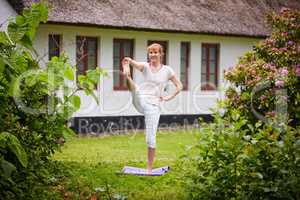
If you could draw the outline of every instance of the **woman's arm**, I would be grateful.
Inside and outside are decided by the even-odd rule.
[[[123,62],[126,61],[132,66],[138,70],[142,72],[144,68],[144,63],[138,62],[134,60],[129,57],[124,57]]]
[[[176,96],[183,88],[181,81],[178,80],[174,74],[170,79],[174,84],[176,87],[176,89],[174,93],[173,94],[162,97],[161,96],[161,100],[167,101],[170,100]]]

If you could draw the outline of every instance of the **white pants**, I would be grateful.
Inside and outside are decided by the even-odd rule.
[[[146,142],[148,147],[155,148],[156,146],[156,134],[158,126],[160,115],[160,108],[158,105],[152,104],[147,101],[147,97],[142,95],[137,91],[132,91],[132,96],[133,104],[139,113],[144,114],[145,120],[146,138]]]

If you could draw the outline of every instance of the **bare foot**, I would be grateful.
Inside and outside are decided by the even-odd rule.
[[[148,175],[152,174],[152,169],[147,169],[147,174],[150,174]]]
[[[122,74],[126,76],[126,84],[129,90],[132,91],[136,90],[136,86],[137,87],[133,80],[132,79],[130,71],[130,68],[128,63],[123,63],[122,66]]]
[[[122,66],[122,72],[125,76],[130,77],[130,68],[128,63],[124,63]]]

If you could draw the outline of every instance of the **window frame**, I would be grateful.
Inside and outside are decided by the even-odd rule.
[[[55,56],[60,56],[62,48],[62,35],[60,34],[51,33],[49,34],[48,35],[48,60],[49,60],[53,59],[51,58]],[[53,50],[50,50],[50,39],[51,41],[52,37],[57,44],[57,40],[53,38],[53,36],[56,37],[58,37],[58,45],[55,46],[58,46],[58,55],[51,55],[51,51]]]
[[[201,48],[201,54],[203,54],[204,53],[202,51],[204,47],[206,50],[206,78],[205,82],[209,82],[210,78],[210,68],[209,64],[210,60],[209,61],[210,53],[209,51],[210,47],[215,47],[216,50],[215,55],[215,60],[216,64],[214,73],[215,75],[215,81],[214,83],[216,87],[212,87],[210,84],[202,85],[202,80],[201,81],[201,90],[204,91],[217,91],[219,86],[219,71],[220,65],[219,67],[220,48],[220,44],[218,43],[202,43]],[[201,79],[202,79],[202,55],[201,57],[201,71],[200,75]]]
[[[181,61],[182,57],[181,51],[182,45],[187,45],[186,52],[185,51],[186,56],[185,67],[184,65],[185,69],[185,82],[181,84],[183,84],[183,90],[185,91],[189,89],[189,77],[190,61],[191,44],[192,43],[184,41],[180,43],[180,80],[181,78],[181,72],[182,74],[181,70],[182,68],[181,63],[182,65]],[[182,81],[181,79],[180,81]]]
[[[133,58],[135,44],[135,40],[134,39],[120,38],[114,38],[113,41],[113,50],[114,48],[115,42],[120,42],[121,47],[120,45],[119,56],[120,58],[119,63],[119,81],[118,85],[115,86],[114,81],[113,79],[113,90],[119,91],[128,90],[128,88],[126,84],[124,85],[122,84],[126,78],[124,77],[126,76],[121,73],[120,73],[122,70],[122,60],[125,56],[124,55],[124,49],[122,43],[125,42],[131,42],[131,46],[130,53],[129,57]],[[133,78],[133,69],[130,65],[130,68],[131,78]],[[113,68],[114,66],[114,53],[113,55]],[[117,72],[112,72],[115,73]]]
[[[98,37],[90,36],[81,36],[77,35],[76,38],[76,67],[78,63],[77,43],[77,40],[80,38],[86,38],[88,40],[95,39],[96,45],[94,53],[95,55],[95,65],[94,67],[96,68],[98,64],[98,41],[99,41]],[[84,60],[83,61],[83,73],[85,76],[87,69],[88,71],[88,56],[85,56]],[[87,49],[88,44],[86,42],[83,48],[84,51],[83,54],[87,54],[88,48]],[[79,71],[78,68],[77,70]]]
[[[79,69],[78,68],[78,60],[77,43],[77,39],[80,38],[85,38],[89,40],[89,39],[93,39],[97,40],[95,42],[96,45],[94,53],[95,55],[95,63],[94,70],[97,67],[98,63],[98,46],[99,38],[96,36],[83,36],[77,35],[75,39],[76,57],[76,83],[78,80],[78,75],[80,75],[80,73],[78,73]],[[88,56],[86,56],[85,60],[83,62],[83,75],[86,75],[86,71],[89,70],[88,67]],[[86,43],[85,45],[83,54],[88,51],[88,47],[87,49],[88,44]],[[95,91],[96,89],[97,91],[98,86],[96,83],[94,86]]]

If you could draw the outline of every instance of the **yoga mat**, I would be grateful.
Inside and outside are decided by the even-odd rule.
[[[126,166],[122,169],[122,173],[126,174],[130,174],[144,176],[159,176],[163,175],[169,171],[170,169],[170,167],[168,166],[161,167],[159,168],[153,169],[151,174],[149,174],[147,173],[147,169],[140,168],[128,166]]]

